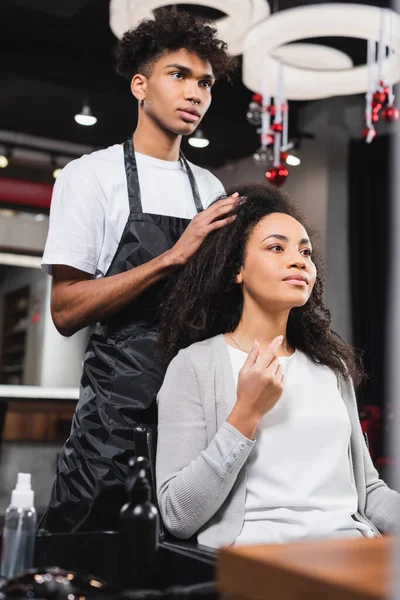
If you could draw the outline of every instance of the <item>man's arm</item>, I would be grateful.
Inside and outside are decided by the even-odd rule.
[[[64,336],[70,336],[85,327],[116,314],[153,285],[173,271],[185,264],[210,232],[227,224],[231,220],[223,217],[231,211],[237,201],[237,197],[229,197],[216,203],[195,217],[173,248],[145,264],[141,265],[123,273],[99,279],[92,279],[88,273],[65,265],[53,265],[53,277],[51,299],[51,314],[57,330]]]

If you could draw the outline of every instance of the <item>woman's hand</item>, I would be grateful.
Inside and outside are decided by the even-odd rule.
[[[284,337],[280,336],[273,340],[265,352],[260,355],[260,348],[258,342],[254,342],[253,347],[244,365],[239,374],[237,390],[237,400],[227,420],[232,425],[248,438],[252,440],[256,428],[262,417],[272,409],[281,397],[283,390],[283,373],[276,353]]]

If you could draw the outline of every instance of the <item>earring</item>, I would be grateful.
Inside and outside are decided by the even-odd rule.
[[[144,104],[144,99],[140,99],[139,102],[140,106],[143,106]]]

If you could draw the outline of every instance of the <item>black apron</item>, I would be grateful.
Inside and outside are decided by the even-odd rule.
[[[157,335],[156,315],[166,281],[153,286],[117,315],[100,324],[100,333],[92,334],[86,351],[79,400],[73,419],[70,435],[60,455],[48,509],[40,526],[50,531],[102,530],[117,528],[118,511],[126,499],[124,488],[128,460],[134,453],[133,428],[138,424],[157,423],[156,396],[162,384],[164,372],[153,353]],[[113,276],[148,262],[171,248],[178,240],[191,221],[187,219],[143,213],[137,167],[132,139],[124,143],[125,166],[128,186],[130,213],[117,250],[106,276]],[[195,179],[186,159],[180,155],[188,175],[197,212],[203,210]]]

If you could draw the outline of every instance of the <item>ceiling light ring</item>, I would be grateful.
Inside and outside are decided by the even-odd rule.
[[[301,39],[326,36],[340,36],[379,40],[382,12],[382,8],[366,5],[337,3],[339,4],[320,4],[289,9],[276,14],[251,28],[244,41],[243,65],[243,82],[249,89],[261,93],[263,73],[268,73],[268,85],[271,96],[276,95],[276,84],[279,65],[279,60],[272,55],[277,48]],[[290,100],[311,100],[340,95],[348,95],[366,92],[368,82],[367,65],[341,69],[334,71],[330,69],[305,69],[291,65],[285,65],[285,95]],[[400,80],[400,15],[388,9],[392,19],[392,47],[394,51],[392,58],[392,70],[395,82]],[[388,73],[390,60],[385,58],[382,65],[383,76]],[[262,73],[257,67],[263,63]]]
[[[268,17],[270,13],[269,3],[265,0],[177,0],[173,4],[195,4],[219,10],[227,15],[213,22],[217,29],[217,35],[228,44],[228,51],[233,55],[241,54],[243,50],[243,40],[248,30],[258,22]],[[136,0],[132,1],[120,0],[110,0],[110,27],[116,37],[120,39],[127,29],[133,29],[142,19],[154,17],[154,10],[169,5],[168,0]]]

